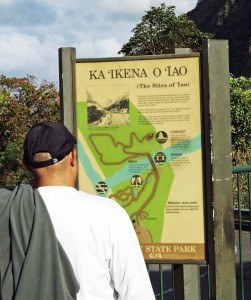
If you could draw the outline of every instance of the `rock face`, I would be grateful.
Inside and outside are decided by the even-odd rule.
[[[229,39],[230,68],[230,72],[236,76],[242,76],[251,77],[251,0],[199,0],[197,6],[187,14],[195,23],[199,30],[206,32],[213,33],[216,39]]]

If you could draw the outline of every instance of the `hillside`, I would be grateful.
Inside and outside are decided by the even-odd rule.
[[[215,38],[220,39],[229,39],[230,67],[230,72],[237,76],[244,76],[251,77],[251,0],[199,0],[197,6],[187,14],[190,19],[194,20],[196,25],[201,31],[213,33],[215,34]]]

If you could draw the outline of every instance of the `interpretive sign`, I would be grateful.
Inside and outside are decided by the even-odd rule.
[[[129,214],[140,242],[145,259],[149,261],[199,261],[205,259],[204,215],[202,162],[201,120],[200,69],[200,56],[195,54],[136,58],[117,58],[106,60],[97,59],[76,60],[76,100],[79,171],[79,189],[95,194],[108,197],[121,205]]]

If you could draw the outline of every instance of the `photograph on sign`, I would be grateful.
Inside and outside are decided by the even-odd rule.
[[[145,259],[149,261],[200,261],[205,259],[204,213],[203,194],[201,126],[200,65],[199,57],[195,55],[183,57],[170,57],[149,59],[93,60],[79,60],[76,64],[76,104],[79,171],[78,184],[80,190],[106,197],[118,203],[127,211],[137,234]]]

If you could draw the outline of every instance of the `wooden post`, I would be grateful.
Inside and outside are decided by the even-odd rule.
[[[232,182],[231,136],[230,102],[229,85],[229,71],[228,42],[221,40],[208,40],[203,42],[203,61],[202,65],[203,69],[204,113],[204,143],[211,147],[205,158],[206,186],[207,234],[208,238],[207,253],[210,272],[210,299],[225,300],[229,300],[236,299],[236,289],[235,266],[234,247],[235,243],[234,230],[233,205]]]
[[[175,300],[200,300],[200,285],[199,266],[190,264],[175,264],[173,270],[173,281]],[[169,49],[168,54],[187,54],[192,53],[191,48],[176,48],[172,49]]]
[[[74,134],[76,134],[75,105],[76,101],[75,100],[75,68],[76,52],[76,48],[59,48],[59,73],[60,95],[60,109],[61,115],[60,113],[61,120],[68,129]]]
[[[177,300],[196,300],[201,298],[200,287],[200,281],[199,266],[196,264],[175,264],[173,267],[173,275],[174,299]]]
[[[76,48],[66,47],[59,49],[59,74],[60,96],[60,119],[69,130],[75,137],[77,136],[76,107],[75,81],[75,70],[76,52]],[[76,188],[78,188],[78,178],[76,181]]]
[[[199,299],[201,298],[200,285],[200,273],[199,266],[196,264],[186,264],[182,267],[184,268],[184,290],[185,300],[194,300]]]

